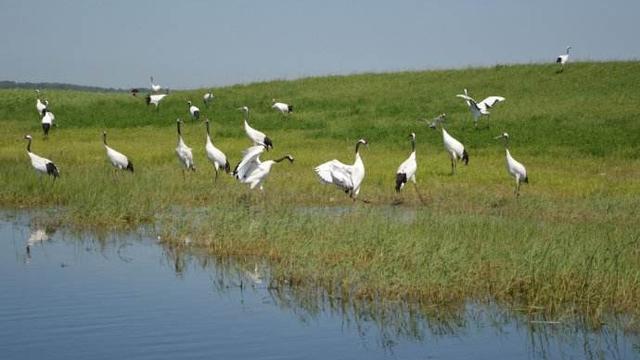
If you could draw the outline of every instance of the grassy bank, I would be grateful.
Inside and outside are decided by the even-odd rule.
[[[147,223],[155,224],[164,238],[180,246],[185,237],[219,255],[264,256],[272,260],[278,277],[295,282],[313,283],[365,297],[412,298],[442,303],[473,297],[486,297],[563,312],[576,310],[597,317],[609,311],[640,314],[640,231],[637,225],[640,206],[640,97],[633,87],[640,82],[640,62],[572,64],[563,74],[556,74],[554,66],[534,65],[448,71],[375,74],[271,82],[217,89],[215,103],[206,109],[201,103],[202,91],[172,92],[156,112],[144,106],[144,100],[125,94],[46,91],[59,124],[48,141],[42,139],[32,91],[0,91],[0,120],[5,136],[0,137],[0,203],[3,207],[58,208],[51,221],[82,227],[131,228]],[[184,139],[193,148],[198,171],[184,179],[175,157],[175,117],[188,118],[186,99],[193,99],[211,119],[214,142],[236,163],[247,143],[238,106],[247,105],[252,109],[251,124],[271,136],[276,147],[263,160],[291,153],[297,161],[276,164],[262,192],[252,192],[226,175],[213,184],[213,172],[204,155],[204,124],[185,122]],[[364,136],[371,144],[362,154],[367,172],[360,195],[372,204],[353,203],[335,188],[320,185],[311,171],[316,164],[335,158],[352,163],[354,142]],[[448,113],[447,129],[467,146],[471,159],[468,167],[460,166],[457,176],[449,176],[450,167],[439,133],[415,120],[420,117],[432,117],[442,112]],[[424,203],[410,185],[404,190],[402,205],[392,206],[398,197],[393,191],[394,171],[409,153],[410,145],[405,136],[411,131],[417,132],[419,169],[417,176]],[[466,87],[473,96],[503,95],[508,101],[496,106],[489,121],[476,131],[463,101],[454,97]],[[513,184],[505,171],[503,146],[492,138],[504,131],[511,133],[511,153],[528,167],[530,182],[517,200],[512,194]],[[55,161],[63,177],[53,185],[34,176],[25,153],[24,133],[34,134],[33,151]],[[110,145],[130,156],[137,173],[113,175],[100,140],[103,128],[109,132]],[[296,113],[285,118],[268,108],[272,97],[294,104]]]

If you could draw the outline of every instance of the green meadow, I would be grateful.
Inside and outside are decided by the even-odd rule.
[[[48,223],[82,229],[125,230],[148,226],[174,247],[197,247],[215,255],[242,258],[266,257],[273,266],[274,280],[307,286],[321,286],[329,292],[370,299],[412,300],[432,304],[455,304],[470,299],[486,299],[559,317],[580,313],[596,320],[611,314],[640,315],[640,92],[640,62],[612,62],[604,63],[572,63],[560,74],[553,65],[520,65],[473,69],[321,77],[214,88],[215,100],[208,108],[201,102],[205,89],[171,92],[157,110],[144,104],[144,94],[61,91],[42,89],[42,97],[49,99],[58,124],[44,140],[35,106],[35,92],[28,90],[0,90],[0,207],[7,209],[45,210]],[[296,161],[275,164],[262,192],[252,191],[226,174],[214,182],[213,168],[204,154],[205,116],[210,119],[214,144],[226,153],[233,168],[250,142],[244,134],[241,112],[236,109],[244,104],[251,109],[250,124],[272,138],[275,148],[261,156],[263,161],[291,153]],[[354,144],[360,138],[367,138],[370,147],[360,150],[367,171],[359,197],[370,202],[354,202],[333,186],[320,184],[312,170],[318,164],[336,158],[348,164],[354,161]],[[446,112],[445,129],[464,144],[470,156],[469,166],[460,165],[453,177],[440,131],[430,129],[425,120]],[[418,185],[407,184],[400,195],[394,192],[395,169],[410,154],[409,132],[417,133]],[[528,168],[529,184],[522,185],[520,198],[513,195],[514,180],[506,173],[503,143],[493,137],[508,131],[511,154]],[[466,88],[477,101],[494,94],[506,97],[474,130],[472,117],[463,100],[455,97]],[[32,152],[54,160],[62,175],[57,181],[37,176],[30,164],[23,135],[33,134]],[[183,138],[193,148],[197,172],[183,175],[175,154],[177,117],[184,119]],[[103,130],[109,133],[109,145],[129,156],[136,173],[115,172],[106,158],[101,135]],[[293,105],[295,112],[286,117],[270,108],[272,97]],[[202,120],[189,120],[187,99],[201,108]]]

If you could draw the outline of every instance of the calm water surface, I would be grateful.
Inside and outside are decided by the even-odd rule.
[[[268,286],[268,270],[264,264],[241,265],[194,255],[187,255],[161,245],[155,240],[136,235],[111,234],[107,236],[79,235],[39,228],[26,214],[4,214],[0,218],[0,359],[345,359],[640,359],[640,342],[637,335],[622,332],[618,327],[590,331],[577,325],[532,323],[523,316],[488,305],[469,305],[452,314],[420,315],[403,304],[379,306],[343,303],[322,293],[299,289],[276,289]],[[25,250],[30,243],[30,254]]]

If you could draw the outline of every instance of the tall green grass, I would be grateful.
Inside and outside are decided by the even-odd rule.
[[[276,277],[296,283],[314,283],[361,297],[407,298],[446,303],[475,296],[544,308],[550,312],[584,312],[597,318],[608,312],[640,313],[640,231],[637,225],[640,206],[640,137],[640,97],[634,89],[640,81],[640,63],[574,63],[561,74],[551,65],[522,65],[468,70],[374,74],[270,82],[215,89],[216,99],[208,109],[200,102],[204,90],[172,92],[161,104],[159,111],[145,106],[143,98],[126,94],[44,91],[59,122],[48,140],[42,139],[33,91],[0,91],[0,123],[4,134],[0,139],[0,204],[4,207],[57,209],[50,221],[73,226],[124,229],[152,223],[163,238],[180,246],[185,235],[194,240],[194,244],[221,255],[268,257],[273,263]],[[189,121],[186,100],[194,101],[211,120],[214,141],[230,158],[233,166],[249,143],[242,130],[242,115],[236,108],[246,104],[252,109],[250,123],[273,138],[275,149],[261,157],[265,160],[291,153],[297,161],[275,164],[263,192],[251,191],[226,175],[213,182],[213,171],[204,154],[204,123]],[[335,158],[352,163],[354,142],[364,136],[371,144],[362,153],[367,173],[360,195],[372,203],[354,203],[334,187],[320,185],[312,172],[314,165]],[[471,157],[469,166],[459,166],[458,175],[449,176],[450,166],[439,132],[430,129],[418,118],[429,118],[443,112],[448,113],[447,130],[466,145]],[[419,169],[417,176],[422,202],[410,184],[398,196],[393,190],[395,170],[411,151],[407,133],[417,132]],[[506,174],[502,144],[492,138],[506,130],[511,136],[511,153],[528,167],[530,184],[523,187],[520,199],[513,196],[513,180]],[[454,96],[466,87],[476,99],[498,94],[507,98],[476,131],[464,102]],[[62,173],[57,182],[35,176],[25,153],[24,133],[34,134],[33,151],[54,160]],[[175,117],[185,118],[184,139],[193,148],[198,171],[183,177],[175,155]],[[131,157],[137,173],[115,173],[107,162],[101,140],[102,129],[108,131],[110,145]],[[293,104],[296,112],[286,118],[269,108],[272,97]]]

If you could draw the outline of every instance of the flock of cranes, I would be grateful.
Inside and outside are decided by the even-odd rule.
[[[262,161],[259,156],[273,148],[273,142],[267,135],[249,125],[249,108],[244,106],[239,108],[243,115],[245,133],[253,144],[242,153],[242,158],[232,172],[228,158],[220,149],[215,146],[211,137],[209,119],[205,120],[206,132],[205,152],[215,171],[214,183],[217,179],[219,170],[231,174],[241,183],[249,185],[250,189],[258,188],[262,190],[264,182],[275,164],[285,160],[294,163],[294,157],[289,154],[273,160]],[[355,201],[359,193],[365,174],[365,167],[360,154],[361,145],[369,146],[367,139],[359,139],[355,145],[355,158],[353,164],[346,164],[336,159],[330,160],[315,167],[314,171],[321,183],[334,185]],[[443,113],[432,120],[429,126],[434,130],[440,128],[444,147],[451,160],[451,174],[455,175],[458,161],[468,164],[469,156],[463,144],[448,133],[444,126],[447,115]],[[409,157],[401,163],[396,172],[395,191],[400,192],[409,180],[417,187],[416,134],[412,132],[409,136],[412,148]],[[525,166],[513,158],[509,150],[509,134],[505,132],[494,139],[504,141],[506,166],[508,174],[515,179],[514,195],[519,195],[520,185],[529,182]],[[463,94],[455,95],[464,100],[473,117],[475,128],[481,116],[488,116],[495,105],[506,100],[501,96],[490,96],[479,102],[470,97],[466,88]],[[196,171],[192,148],[186,145],[181,132],[182,120],[178,118],[176,122],[178,139],[175,152],[182,167],[184,177],[186,171]],[[60,176],[58,169],[52,161],[31,152],[32,135],[24,135],[27,142],[27,152],[33,168],[40,174],[49,175],[55,179]],[[108,146],[107,141],[107,133],[103,131],[103,141],[108,160],[116,170],[124,170],[134,172],[133,164],[126,155]],[[41,117],[41,121],[44,137],[48,137],[50,129],[54,124],[55,116],[50,110],[48,100],[40,98],[40,91],[36,90],[36,109]],[[162,93],[163,88],[150,77],[150,84],[152,92],[145,97],[146,105],[153,104],[157,109],[160,103],[168,94],[168,88]],[[284,115],[293,113],[293,106],[273,99],[271,107]],[[192,120],[200,120],[200,109],[191,102],[187,101],[189,114]],[[560,64],[562,72],[569,59],[570,45],[564,54],[558,56],[556,62]],[[214,99],[213,91],[203,94],[203,103],[207,107]],[[134,88],[133,95],[139,92]]]

